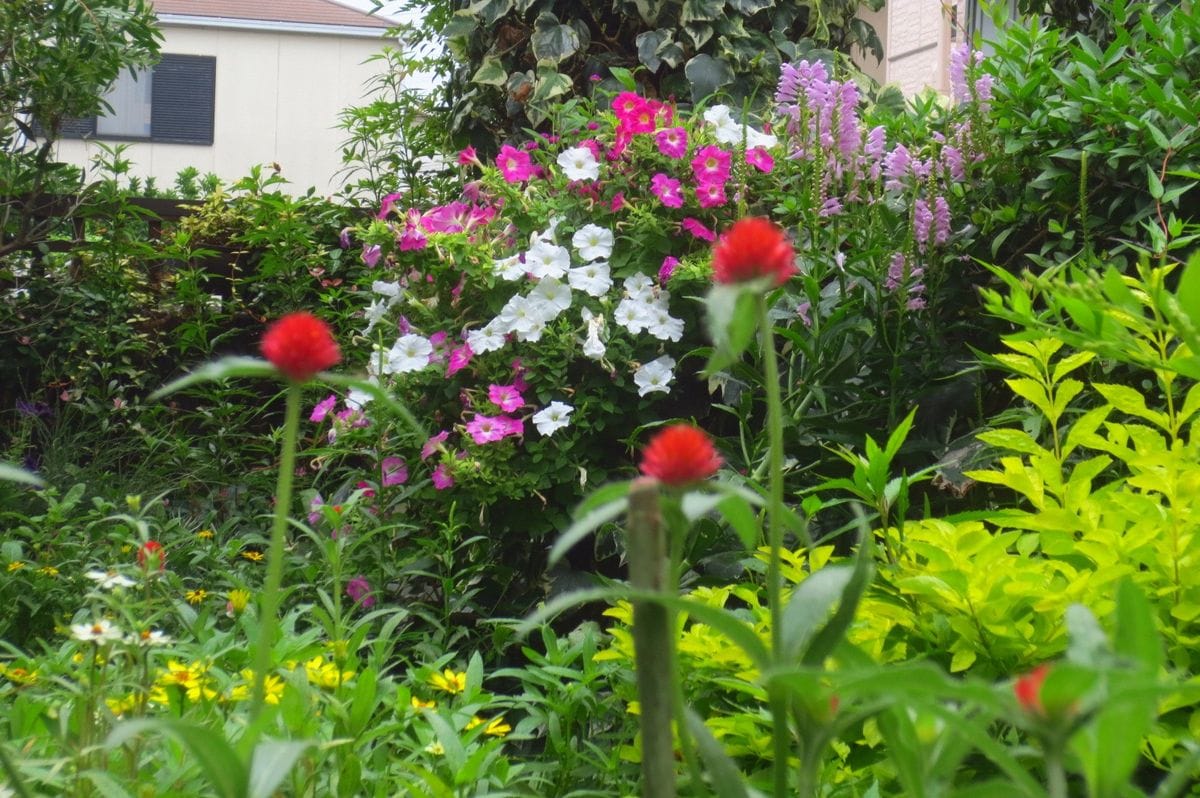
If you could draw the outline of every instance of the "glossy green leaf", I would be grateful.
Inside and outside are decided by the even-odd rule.
[[[176,719],[162,718],[121,722],[113,730],[104,744],[109,748],[116,748],[143,734],[170,736],[186,748],[199,765],[201,771],[218,798],[248,798],[248,772],[243,762],[221,734],[211,729]]]
[[[571,525],[554,543],[549,553],[547,565],[552,566],[585,537],[603,524],[610,522],[624,514],[628,506],[628,497],[626,493],[608,503],[595,507],[576,519]]]
[[[688,731],[696,742],[701,757],[711,778],[713,788],[719,798],[750,798],[741,771],[714,737],[700,717],[691,708],[685,708],[685,721]]]
[[[267,361],[259,358],[235,356],[220,359],[204,365],[156,390],[150,394],[149,399],[156,400],[194,385],[236,377],[270,378],[283,379],[279,371]]]
[[[783,650],[786,663],[803,657],[808,644],[831,615],[834,608],[841,599],[854,574],[852,565],[830,565],[811,574],[795,588],[783,612],[782,621]]]
[[[317,748],[315,742],[279,740],[266,740],[258,743],[254,749],[251,760],[247,798],[272,798],[280,786],[300,759],[308,750]]]

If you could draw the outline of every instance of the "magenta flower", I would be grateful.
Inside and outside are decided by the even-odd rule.
[[[625,91],[618,94],[612,101],[612,108],[620,123],[625,124],[635,116],[645,105],[645,100],[634,92]]]
[[[516,417],[506,416],[500,416],[495,419],[503,431],[503,437],[522,437],[524,434],[524,419]]]
[[[382,254],[380,245],[363,245],[362,257],[363,262],[369,267],[375,267],[379,260]]]
[[[691,217],[685,217],[680,223],[682,229],[688,232],[697,238],[706,241],[711,242],[716,240],[716,234],[702,223],[698,220]]]
[[[765,147],[760,146],[751,148],[746,151],[745,158],[746,163],[764,173],[771,173],[774,167],[774,159]]]
[[[345,590],[348,597],[353,601],[361,605],[364,609],[368,609],[376,603],[375,599],[371,593],[370,585],[366,578],[362,575],[358,575],[348,581]]]
[[[679,208],[684,204],[680,181],[672,178],[661,172],[655,174],[651,180],[651,190],[666,207]]]
[[[362,491],[362,496],[365,498],[373,498],[376,496],[376,492],[371,484],[366,481],[360,481],[356,483],[356,488]]]
[[[449,430],[443,430],[428,439],[423,446],[419,457],[423,461],[428,459],[434,455],[440,447],[447,439],[449,434]]]
[[[380,208],[376,216],[379,220],[387,217],[397,200],[402,196],[401,191],[387,194],[382,200]]]
[[[947,200],[942,196],[937,196],[934,201],[934,243],[938,245],[943,245],[949,240],[951,229],[951,220],[950,209]]]
[[[914,239],[918,247],[919,251],[923,252],[929,239],[934,216],[926,201],[922,199],[917,199],[914,204],[913,217],[913,225]]]
[[[680,263],[679,259],[672,256],[666,256],[662,263],[658,274],[658,278],[660,285],[665,286],[676,268]]]
[[[309,418],[310,422],[317,423],[322,422],[337,403],[338,397],[331,393],[327,398],[318,403],[314,408]]]
[[[701,208],[709,208],[724,205],[727,199],[724,189],[726,187],[724,182],[710,181],[712,182],[702,182],[695,188],[698,202]]]
[[[686,130],[680,126],[657,131],[655,138],[658,149],[663,155],[673,159],[678,159],[686,156],[688,139]]]
[[[533,165],[529,153],[506,144],[501,149],[496,159],[497,165],[506,181],[512,183],[526,181],[533,173]]]
[[[307,516],[308,523],[315,526],[322,520],[323,514],[321,509],[325,504],[323,498],[320,493],[316,493],[310,501],[309,508],[309,512]]]
[[[432,473],[431,478],[435,489],[440,490],[444,490],[451,487],[455,484],[454,479],[447,465],[443,463],[437,466]]]
[[[626,207],[626,202],[624,192],[618,191],[612,196],[610,203],[610,211],[617,212]]]
[[[469,344],[464,344],[451,350],[448,360],[446,376],[448,377],[452,376],[467,366],[471,360],[474,354]]]
[[[390,456],[383,459],[381,463],[381,487],[387,487],[404,484],[408,478],[408,470],[405,462],[401,457]]]
[[[476,444],[483,445],[504,439],[506,426],[495,417],[478,414],[472,420],[466,424],[466,430]]]
[[[691,162],[692,169],[698,183],[717,181],[723,183],[729,179],[731,157],[730,153],[714,145],[709,145],[700,149]]]
[[[525,402],[520,392],[512,385],[506,385],[490,384],[488,390],[488,399],[506,413],[512,412],[524,406]]]
[[[470,165],[481,165],[474,146],[468,146],[459,152],[457,160],[459,165],[465,166]]]

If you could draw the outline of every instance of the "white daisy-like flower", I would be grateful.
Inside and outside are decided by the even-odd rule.
[[[131,587],[136,584],[133,580],[121,574],[114,570],[105,571],[95,570],[85,572],[86,577],[96,582],[99,588],[107,590],[119,589]]]
[[[525,253],[525,264],[527,271],[537,278],[551,277],[560,278],[564,276],[570,264],[570,254],[566,248],[544,241],[539,241]]]
[[[612,285],[611,272],[608,262],[603,260],[598,260],[570,269],[567,274],[568,281],[572,289],[580,290],[594,297],[601,297],[608,293]]]
[[[83,642],[91,642],[100,645],[121,640],[123,636],[121,630],[109,621],[101,619],[91,623],[75,624],[70,626],[72,637]]]
[[[497,350],[503,347],[505,340],[505,334],[498,329],[495,320],[481,329],[470,331],[467,335],[467,342],[474,354],[481,354]]]
[[[668,355],[663,355],[655,360],[641,366],[634,374],[634,381],[639,389],[639,396],[644,396],[652,392],[660,392],[669,393],[670,385],[674,378],[673,370],[677,362]]]
[[[646,328],[648,333],[662,340],[669,340],[677,342],[681,340],[684,330],[684,320],[672,317],[665,308],[658,305],[654,305],[649,308],[648,316],[649,320]]]
[[[510,281],[514,281],[523,279],[527,272],[527,266],[522,262],[520,254],[494,261],[494,268],[499,276],[503,279]]]
[[[548,304],[554,310],[547,316],[553,318],[570,307],[572,300],[572,293],[569,285],[564,284],[554,277],[545,277],[540,280],[531,294],[532,299]]]
[[[612,231],[593,224],[588,224],[575,232],[572,238],[572,244],[581,258],[587,261],[609,258],[613,252],[614,238]]]
[[[555,401],[533,415],[532,420],[540,434],[544,436],[550,436],[558,430],[567,427],[570,422],[570,414],[574,411],[573,407],[562,402]]]
[[[578,146],[563,151],[557,158],[557,163],[562,170],[564,175],[570,180],[580,180],[593,181],[599,178],[599,165],[594,154],[588,147]]]
[[[614,322],[635,334],[641,333],[650,324],[650,305],[640,300],[628,298],[622,300],[614,311]]]
[[[427,367],[429,363],[429,358],[433,351],[433,346],[427,338],[412,333],[399,337],[388,352],[383,373],[396,374],[418,371]]]
[[[128,635],[126,638],[126,642],[132,645],[137,645],[145,647],[149,647],[167,645],[173,642],[172,638],[158,630],[142,630],[141,632]]]
[[[632,299],[644,302],[649,302],[653,300],[654,296],[654,282],[648,275],[641,273],[637,273],[625,279],[623,284],[624,290],[627,296]]]

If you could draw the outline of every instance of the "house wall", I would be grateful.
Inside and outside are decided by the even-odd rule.
[[[873,57],[856,55],[856,61],[865,72],[883,84],[895,84],[907,95],[929,88],[944,92],[948,90],[948,67],[951,42],[951,16],[954,6],[944,0],[888,0],[881,11],[861,14],[862,18],[874,26],[884,46],[884,61],[878,65]]]
[[[384,40],[284,32],[171,26],[163,24],[163,52],[215,56],[216,62],[214,141],[211,146],[132,142],[124,155],[134,163],[132,174],[154,177],[160,186],[169,187],[180,170],[192,165],[202,173],[213,172],[229,182],[246,175],[253,163],[278,163],[297,194],[312,186],[321,194],[332,194],[339,186],[340,152],[345,133],[336,128],[339,111],[362,100],[366,81],[376,73],[376,65],[363,62],[381,49]],[[92,141],[64,140],[58,144],[58,160],[86,167],[99,149]]]

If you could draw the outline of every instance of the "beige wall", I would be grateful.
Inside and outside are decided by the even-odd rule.
[[[905,94],[913,94],[929,87],[943,92],[948,90],[948,68],[951,39],[950,15],[954,4],[938,0],[887,0],[882,11],[862,14],[863,19],[874,26],[884,46],[884,61],[878,65],[872,56],[856,56],[856,60],[864,71],[882,84],[896,84]]]
[[[210,146],[133,142],[127,151],[135,175],[153,176],[161,187],[169,187],[180,169],[194,165],[201,173],[214,172],[229,182],[246,175],[251,165],[279,163],[295,194],[313,186],[324,195],[339,188],[340,146],[346,135],[335,127],[339,111],[362,100],[366,82],[375,72],[376,65],[362,63],[383,47],[383,39],[215,28],[163,26],[165,53],[216,56],[214,143]],[[98,148],[93,142],[70,140],[59,143],[58,158],[63,161],[87,166]]]

